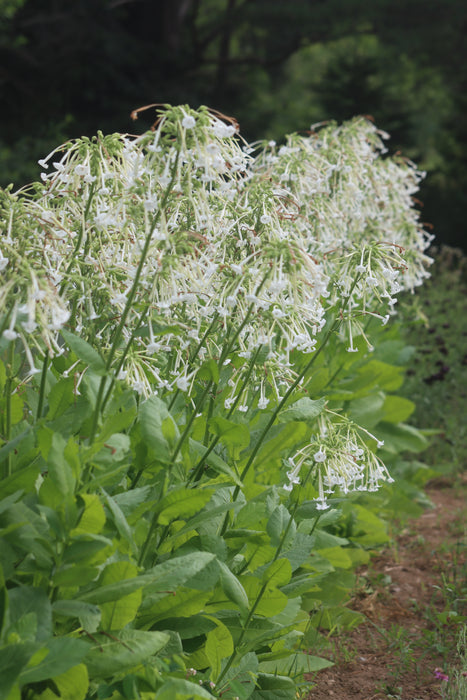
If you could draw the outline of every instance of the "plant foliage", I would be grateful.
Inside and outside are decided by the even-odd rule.
[[[153,130],[136,139],[116,134],[69,142],[42,160],[43,180],[19,192],[1,191],[1,354],[2,414],[0,530],[1,571],[1,699],[108,698],[295,698],[305,675],[330,663],[307,652],[317,630],[358,623],[358,616],[343,606],[353,581],[352,568],[368,559],[368,548],[388,539],[384,522],[371,511],[371,493],[392,480],[386,468],[403,451],[422,451],[427,443],[423,434],[405,423],[415,406],[398,394],[408,353],[392,320],[398,291],[414,289],[428,274],[427,237],[411,204],[421,176],[410,161],[382,156],[384,135],[361,117],[341,126],[333,124],[304,136],[292,135],[281,149],[267,141],[253,148],[239,139],[235,122],[202,108],[168,107],[160,111]],[[391,510],[390,491],[383,489],[377,495],[386,510]]]

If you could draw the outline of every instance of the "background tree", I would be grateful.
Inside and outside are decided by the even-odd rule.
[[[38,176],[37,159],[63,139],[97,132],[141,130],[151,123],[142,119],[135,127],[128,118],[132,109],[148,102],[206,104],[236,116],[247,139],[280,138],[286,132],[309,128],[310,123],[332,119],[343,120],[359,113],[371,114],[381,128],[391,132],[390,150],[400,149],[430,173],[420,193],[425,203],[424,219],[433,223],[439,240],[465,246],[463,218],[467,203],[467,144],[465,123],[467,76],[467,9],[463,0],[295,0],[74,0],[0,0],[0,99],[3,107],[0,143],[0,182],[20,185]]]

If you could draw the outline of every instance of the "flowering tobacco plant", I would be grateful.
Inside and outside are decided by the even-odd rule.
[[[205,108],[195,111],[185,106],[162,108],[152,130],[138,137],[116,134],[69,142],[43,159],[41,181],[17,192],[1,192],[0,290],[1,381],[4,388],[0,458],[6,499],[0,503],[6,529],[5,597],[11,612],[3,621],[1,642],[16,658],[4,698],[15,698],[26,687],[37,697],[50,699],[74,682],[84,690],[72,697],[126,697],[130,684],[143,697],[266,697],[278,690],[293,698],[302,673],[327,663],[302,652],[316,582],[335,569],[310,560],[322,516],[331,524],[340,513],[334,505],[349,492],[375,491],[390,476],[376,450],[383,447],[377,424],[386,435],[385,455],[392,455],[409,428],[398,425],[412,410],[411,402],[388,394],[400,386],[400,372],[378,356],[399,291],[412,290],[426,278],[428,237],[411,202],[422,176],[410,161],[385,156],[384,135],[365,119],[313,128],[307,136],[291,135],[280,148],[273,142],[248,145],[240,139],[237,123]],[[47,621],[47,633],[22,637],[25,614]],[[16,522],[23,535],[13,542],[7,529]],[[36,601],[27,614],[24,600]],[[375,409],[362,411],[362,399]],[[412,441],[424,442],[412,428]]]

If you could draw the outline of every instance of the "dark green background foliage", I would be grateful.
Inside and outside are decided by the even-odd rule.
[[[464,0],[297,0],[74,0],[0,0],[0,99],[3,107],[0,143],[0,183],[20,185],[39,176],[36,161],[63,140],[98,131],[140,131],[151,122],[132,124],[129,113],[147,102],[205,104],[237,117],[245,138],[280,138],[283,133],[308,128],[310,123],[330,119],[343,120],[360,113],[373,115],[379,127],[391,133],[390,150],[400,149],[429,173],[420,195],[425,204],[423,218],[434,224],[438,240],[465,247],[463,215],[467,203],[466,132],[465,122],[467,73],[466,46],[467,10]]]

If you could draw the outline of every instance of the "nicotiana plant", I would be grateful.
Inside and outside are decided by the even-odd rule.
[[[384,135],[367,119],[313,127],[307,136],[290,135],[283,144],[242,142],[236,122],[206,108],[168,107],[161,109],[152,130],[138,137],[116,134],[68,142],[43,159],[41,181],[14,193],[11,187],[1,192],[0,287],[0,381],[3,387],[0,516],[3,583],[0,615],[2,698],[245,698],[294,698],[305,673],[328,663],[303,651],[319,607],[326,604],[326,586],[364,556],[360,539],[375,526],[363,505],[346,539],[333,534],[349,491],[360,496],[391,480],[384,462],[404,449],[423,449],[424,437],[404,422],[415,406],[393,394],[402,383],[403,344],[389,334],[398,292],[415,289],[427,277],[429,236],[423,229],[412,199],[422,175],[410,161],[385,154]]]

